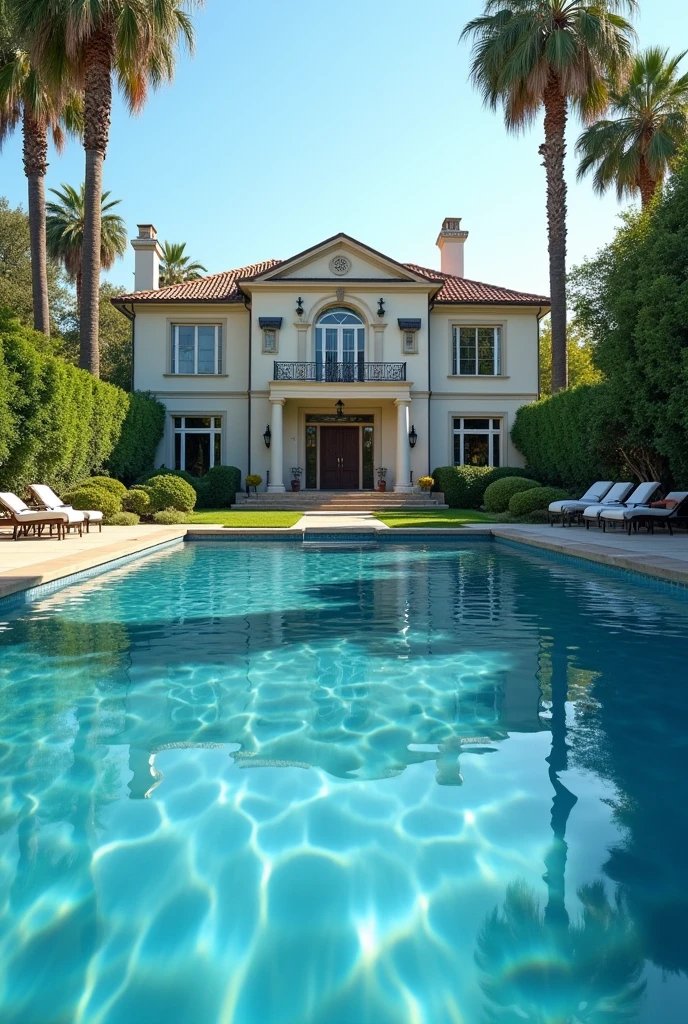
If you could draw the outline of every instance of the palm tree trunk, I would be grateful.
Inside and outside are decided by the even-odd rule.
[[[567,117],[567,101],[561,90],[558,76],[551,71],[544,98],[545,112],[544,127],[545,141],[540,148],[547,179],[547,208],[552,332],[552,394],[568,386],[567,328],[566,307],[566,234],[567,190],[564,172],[564,161],[566,149],[565,136]]]
[[[108,142],[112,99],[111,84],[114,44],[112,27],[107,24],[91,35],[85,50],[84,102],[85,195],[82,264],[82,285],[80,315],[80,366],[99,377],[99,298],[100,274],[102,170]]]
[[[34,328],[48,336],[50,332],[47,269],[45,194],[44,180],[48,165],[47,160],[47,130],[45,124],[39,120],[24,105],[23,118],[23,163],[28,182],[28,199]]]
[[[657,188],[658,182],[651,176],[645,156],[641,155],[639,163],[638,174],[638,186],[641,196],[641,203],[643,210],[647,207],[654,197]]]

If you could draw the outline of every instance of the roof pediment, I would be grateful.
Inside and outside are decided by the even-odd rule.
[[[339,233],[283,261],[252,280],[252,284],[286,281],[318,281],[339,282],[384,281],[403,282],[428,286],[428,277],[398,262],[344,233]]]

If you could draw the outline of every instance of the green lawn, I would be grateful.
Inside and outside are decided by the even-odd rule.
[[[469,523],[491,523],[495,521],[490,515],[479,511],[467,509],[448,509],[444,510],[429,510],[389,512],[378,512],[374,514],[380,521],[393,528],[405,527],[412,528],[457,528]]]
[[[299,512],[281,511],[235,511],[227,509],[205,510],[193,513],[190,517],[190,524],[212,524],[225,527],[244,528],[287,528],[297,523],[303,515]]]

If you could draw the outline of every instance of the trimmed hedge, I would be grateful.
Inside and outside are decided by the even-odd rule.
[[[121,501],[127,489],[122,482],[111,477],[101,476],[95,476],[81,482],[78,486],[95,486],[108,491],[116,496]]]
[[[546,511],[551,502],[558,501],[569,497],[568,492],[560,488],[550,487],[537,487],[514,494],[510,500],[508,508],[511,513],[518,516],[531,515],[537,512]]]
[[[171,508],[158,511],[153,517],[154,523],[165,525],[181,525],[187,523],[189,519],[188,515],[183,512]]]
[[[162,476],[174,476],[183,479],[193,487],[197,489],[200,483],[200,478],[197,478],[183,470],[178,470],[167,468],[164,465],[155,469],[151,469],[139,476],[137,480],[137,484],[147,485],[157,477]]]
[[[95,486],[84,486],[63,495],[63,502],[78,510],[90,510],[103,512],[104,519],[108,520],[114,515],[121,511],[121,500],[111,492]]]
[[[190,513],[195,508],[197,496],[196,492],[192,486],[184,480],[172,474],[154,477],[150,487],[150,499],[152,509],[157,512],[170,509],[175,509],[181,512]]]
[[[215,466],[194,484],[198,497],[197,508],[222,508],[231,506],[235,500],[236,494],[241,486],[241,473],[238,468],[231,466]]]
[[[483,499],[485,508],[488,512],[497,513],[503,512],[510,508],[510,499],[518,493],[540,487],[539,483],[528,478],[515,476],[494,481],[486,488]]]
[[[507,477],[522,477],[524,473],[523,468],[513,467],[502,467],[498,468],[467,466],[447,466],[436,468],[432,473],[435,483],[433,490],[444,493],[446,502],[451,508],[479,509],[483,503],[483,496],[487,486],[496,480]]]
[[[107,461],[107,468],[113,475],[129,483],[137,479],[153,465],[157,448],[163,437],[166,411],[164,406],[148,393],[135,392],[128,396],[129,404],[119,437],[115,446]]]
[[[133,526],[138,525],[140,521],[140,517],[139,515],[129,511],[121,511],[107,519],[107,525],[120,526]]]
[[[151,512],[151,502],[150,497],[147,492],[138,487],[126,492],[122,498],[122,506],[125,511],[137,514],[139,516],[147,514]]]

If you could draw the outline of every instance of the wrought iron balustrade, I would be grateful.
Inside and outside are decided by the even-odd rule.
[[[385,381],[400,382],[406,381],[406,362],[394,363],[353,361],[349,362],[289,362],[275,361],[273,380],[278,381],[293,381],[339,383],[352,383]]]

